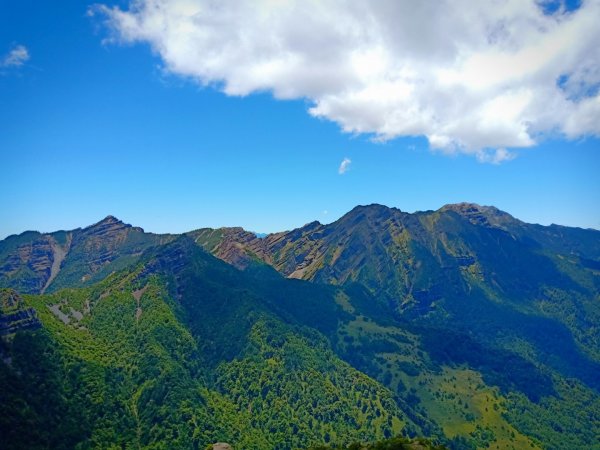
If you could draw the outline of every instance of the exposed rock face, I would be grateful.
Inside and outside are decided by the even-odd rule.
[[[471,292],[471,283],[475,280],[493,285],[510,298],[523,298],[536,293],[534,286],[566,286],[570,281],[563,275],[559,276],[554,262],[538,253],[536,249],[544,247],[570,258],[578,257],[584,267],[593,268],[600,263],[600,235],[598,231],[555,226],[545,227],[523,223],[497,208],[469,203],[442,206],[439,210],[411,214],[380,205],[358,206],[335,222],[325,225],[313,222],[292,231],[272,234],[261,239],[241,229],[203,230],[195,233],[197,243],[216,256],[243,269],[253,260],[259,260],[272,266],[284,276],[333,284],[358,282],[403,310],[409,305],[416,313],[426,313],[443,298],[463,298]]]
[[[151,246],[161,244],[172,240],[174,236],[145,233],[143,229],[126,224],[111,215],[99,222],[88,227],[67,232],[58,232],[50,234],[42,234],[35,232],[27,232],[17,236],[12,236],[0,242],[0,286],[10,286],[24,293],[42,293],[66,286],[76,286],[91,282],[106,275],[113,270],[118,270],[137,258]]]
[[[171,241],[175,237],[170,235],[157,235],[150,233],[145,233],[143,229],[126,224],[112,216],[107,216],[105,219],[89,227],[73,231],[73,237],[69,252],[65,258],[60,271],[49,290],[55,290],[64,286],[71,286],[82,285],[93,282],[136,261],[148,248]]]
[[[12,237],[3,242],[8,251],[4,251],[0,246],[0,256],[4,256],[0,260],[0,278],[10,279],[14,280],[13,286],[23,292],[37,292],[41,290],[50,276],[54,257],[51,242],[49,236],[37,233],[25,234],[13,237],[16,242],[8,242]],[[20,238],[25,235],[31,239],[21,243],[19,242]]]
[[[41,324],[33,308],[26,308],[10,314],[0,316],[0,336],[9,335],[21,330],[30,330],[40,328]]]
[[[259,238],[253,233],[246,231],[239,227],[234,227],[230,228],[208,229],[200,229],[187,234],[193,238],[196,243],[212,254],[242,270],[246,268],[254,260],[270,261],[269,252],[263,239]]]
[[[53,252],[49,240],[45,236],[34,242],[29,246],[23,246],[19,247],[19,254],[20,260],[24,262],[27,261],[28,266],[36,273],[44,273],[45,275],[49,275],[50,270],[53,259]]]
[[[459,203],[457,204],[449,204],[442,207],[439,211],[442,212],[453,211],[467,218],[472,224],[479,225],[502,228],[508,225],[514,225],[522,223],[511,215],[492,206],[483,206],[473,203]]]
[[[537,275],[536,266],[549,264],[534,253],[541,246],[564,255],[575,255],[588,269],[600,264],[600,242],[597,231],[555,226],[545,227],[523,223],[497,208],[469,203],[445,205],[437,211],[409,213],[379,205],[358,206],[335,222],[325,225],[313,222],[294,230],[259,237],[240,228],[201,229],[185,234],[207,251],[240,269],[245,269],[256,262],[269,264],[286,277],[336,284],[360,282],[377,295],[381,294],[399,304],[420,303],[424,312],[439,299],[442,291],[459,297],[470,289],[465,274],[484,282],[496,283],[506,293],[513,288],[505,283],[510,278],[517,284],[532,286]],[[25,293],[51,292],[62,287],[89,284],[134,262],[148,249],[175,240],[175,235],[154,235],[126,224],[111,215],[87,228],[47,235],[31,232],[0,241],[0,285],[13,287]]]
[[[49,236],[49,239],[53,254],[53,259],[50,274],[43,287],[41,293],[43,294],[51,284],[58,274],[61,268],[62,263],[64,260],[70,248],[72,240],[72,234],[68,233],[66,238],[66,242],[64,248],[60,245],[57,242],[52,236]]]
[[[218,257],[243,269],[251,259],[260,260],[269,264],[287,277],[321,281],[338,284],[351,279],[359,273],[353,269],[363,264],[365,257],[369,256],[368,251],[374,249],[378,255],[384,256],[377,266],[385,266],[391,264],[384,247],[397,235],[401,233],[404,227],[401,222],[409,215],[397,209],[378,205],[357,207],[333,224],[323,225],[316,221],[289,232],[276,233],[260,238],[241,229],[221,229],[219,238],[216,243],[214,234],[208,240],[209,231],[205,230],[196,237],[196,242]]]
[[[213,450],[233,450],[233,449],[229,444],[225,443],[216,443],[212,445]]]
[[[0,289],[0,312],[11,311],[9,310],[18,309],[22,305],[23,301],[19,294],[12,289]]]
[[[73,242],[73,246],[78,248],[84,256],[88,256],[86,263],[92,273],[96,272],[117,257],[116,251],[126,240],[129,232],[132,226],[124,223],[112,216],[108,216],[99,222],[76,233]]]
[[[34,309],[26,307],[18,293],[11,289],[2,289],[0,292],[0,336],[4,336],[12,334],[20,330],[35,329],[42,327],[37,317]]]

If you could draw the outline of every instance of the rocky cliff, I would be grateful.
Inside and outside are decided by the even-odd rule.
[[[22,299],[17,292],[11,289],[0,289],[0,336],[4,336],[11,335],[20,330],[28,330],[40,328],[41,324],[34,309],[30,307],[26,307]]]
[[[148,248],[168,242],[173,238],[169,235],[157,235],[150,233],[145,233],[143,229],[126,224],[111,215],[101,221],[86,228],[45,234],[34,232],[27,232],[17,236],[11,236],[0,242],[0,286],[12,287],[23,293],[42,293],[55,290],[61,287],[84,285],[99,279],[134,262]]]

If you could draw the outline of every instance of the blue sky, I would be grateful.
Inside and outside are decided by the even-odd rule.
[[[109,214],[153,232],[180,232],[200,227],[239,226],[255,231],[270,232],[294,228],[313,220],[330,223],[358,204],[380,203],[407,211],[436,209],[445,204],[464,201],[496,206],[523,220],[543,224],[555,223],[600,229],[600,144],[593,123],[584,129],[576,123],[537,124],[538,130],[527,136],[512,132],[511,123],[502,123],[503,135],[485,130],[475,133],[456,131],[472,125],[468,121],[441,139],[439,129],[428,123],[412,138],[410,129],[377,119],[395,112],[387,103],[367,118],[350,109],[358,106],[336,93],[336,104],[327,84],[314,87],[311,76],[300,81],[285,74],[266,74],[266,82],[249,81],[225,63],[212,76],[201,63],[188,63],[168,48],[169,37],[152,35],[145,29],[128,30],[108,10],[88,15],[89,2],[68,0],[58,3],[23,0],[18,2],[0,2],[0,153],[2,172],[0,195],[0,238],[29,229],[51,231],[89,225]],[[27,50],[27,57],[19,61],[6,59],[20,46]],[[107,3],[126,15],[129,5],[125,1]],[[574,109],[571,118],[584,113],[582,123],[592,113]],[[350,159],[346,172],[340,175],[340,163]],[[436,106],[439,117],[444,117],[442,106]],[[598,95],[588,88],[586,96]]]

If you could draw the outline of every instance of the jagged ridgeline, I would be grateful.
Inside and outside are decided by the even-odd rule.
[[[46,234],[29,232],[0,241],[1,316],[0,430],[5,448],[203,448],[216,442],[228,442],[235,449],[285,449],[356,444],[356,448],[393,448],[395,436],[426,436],[450,448],[522,448],[599,449],[600,423],[600,231],[526,224],[492,207],[461,204],[412,215],[378,205],[358,207],[331,225],[312,223],[298,229],[259,237],[240,228],[203,229],[180,235],[154,235],[110,217],[88,228]]]

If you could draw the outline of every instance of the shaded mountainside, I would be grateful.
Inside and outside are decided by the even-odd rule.
[[[16,312],[27,315],[32,326],[8,328],[1,343],[1,385],[11,387],[0,394],[0,425],[14,447],[88,448],[105,448],[111,445],[161,449],[169,441],[182,448],[197,448],[223,440],[237,448],[278,449],[372,441],[397,435],[429,436],[453,449],[492,448],[599,449],[600,419],[600,231],[526,224],[493,207],[459,204],[413,214],[379,205],[359,206],[329,226],[314,222],[296,230],[259,237],[240,228],[200,229],[181,236],[149,234],[110,217],[88,228],[48,234],[29,232],[0,241],[0,284],[31,296],[5,289],[1,320]],[[48,401],[41,401],[48,390],[53,392]],[[33,423],[36,433],[26,433]]]
[[[446,205],[438,211],[410,214],[379,205],[359,206],[332,224],[324,225],[315,222],[290,232],[273,234],[261,239],[239,229],[200,230],[191,234],[198,243],[217,256],[241,268],[256,259],[266,262],[288,277],[338,285],[358,282],[367,288],[390,314],[401,320],[407,319],[461,329],[467,334],[475,333],[482,341],[514,347],[515,340],[531,342],[538,357],[569,375],[581,376],[594,387],[599,387],[600,383],[594,374],[600,354],[600,241],[600,231],[554,226],[546,227],[526,224],[495,208],[468,204]]]
[[[335,301],[336,291],[282,278],[272,273],[246,281],[249,276],[203,252],[186,237],[144,257],[144,263],[114,275],[89,288],[62,290],[50,295],[25,297],[27,304],[37,309],[43,328],[37,331],[15,334],[2,348],[10,363],[1,365],[0,380],[3,389],[0,418],[6,448],[56,448],[130,446],[141,448],[203,448],[213,441],[233,442],[236,448],[289,449],[321,443],[379,439],[405,432],[414,434],[420,431],[398,404],[391,391],[338,358],[332,350],[328,339],[318,329],[334,334],[337,327],[337,316],[326,314],[341,309]],[[313,305],[324,318],[312,328],[306,326],[305,296],[313,293],[324,303]],[[282,288],[290,295],[283,303],[277,297]]]

